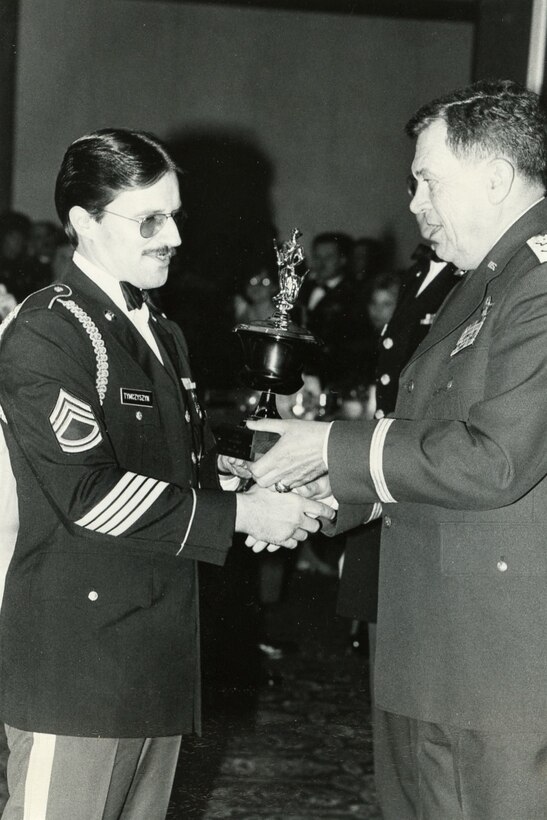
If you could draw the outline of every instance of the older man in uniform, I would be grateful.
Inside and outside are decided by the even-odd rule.
[[[319,527],[317,516],[331,517],[325,504],[288,504],[288,498],[257,487],[246,493],[222,492],[217,473],[239,470],[225,458],[218,465],[214,443],[195,391],[182,332],[147,303],[146,291],[165,283],[171,258],[180,241],[176,219],[181,205],[175,164],[159,141],[144,132],[104,130],[80,138],[67,149],[57,180],[56,205],[66,231],[76,249],[67,280],[30,296],[3,324],[0,351],[0,397],[4,432],[17,485],[21,525],[7,574],[0,621],[0,713],[5,722],[10,750],[8,773],[10,797],[3,820],[161,820],[166,812],[182,733],[199,727],[199,676],[196,559],[222,564],[236,530],[290,547]]]
[[[379,420],[392,412],[396,404],[400,373],[412,354],[429,330],[437,311],[450,291],[460,280],[462,273],[452,264],[440,260],[429,245],[420,243],[413,254],[415,262],[404,275],[396,309],[389,323],[385,325],[381,333],[375,372],[374,417]],[[377,507],[378,517],[367,526],[356,528],[347,534],[337,600],[337,614],[368,624],[371,698],[373,702],[375,654],[381,521],[381,513]],[[427,240],[428,229],[421,215],[417,215],[422,236]],[[415,185],[411,183],[409,193],[415,194]],[[360,640],[354,635],[353,642]]]
[[[547,205],[544,199],[547,121],[537,96],[510,81],[480,82],[423,106],[406,128],[417,144],[412,169],[418,185],[410,209],[425,218],[437,254],[467,272],[460,285],[452,291],[429,332],[402,373],[394,417],[365,422],[336,422],[331,426],[308,422],[259,422],[252,426],[282,432],[282,439],[252,469],[260,485],[282,481],[289,487],[316,480],[305,492],[331,491],[343,506],[375,501],[383,505],[376,685],[377,721],[376,765],[380,798],[385,820],[530,820],[547,816],[547,539]]]

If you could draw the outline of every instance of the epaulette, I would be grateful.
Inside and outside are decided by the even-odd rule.
[[[23,310],[46,309],[51,309],[56,302],[61,299],[66,299],[72,297],[72,289],[67,285],[60,283],[55,283],[32,293],[24,299],[20,306]]]
[[[102,335],[97,326],[88,313],[71,298],[73,294],[72,290],[67,284],[55,283],[30,295],[7,316],[0,326],[0,342],[3,333],[20,311],[39,309],[51,309],[57,303],[73,315],[88,336],[93,348],[96,365],[96,388],[100,404],[104,402],[107,393],[109,371],[107,350]]]
[[[547,262],[547,234],[542,234],[531,237],[527,240],[527,244],[541,263]]]

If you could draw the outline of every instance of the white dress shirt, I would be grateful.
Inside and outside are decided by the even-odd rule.
[[[103,291],[109,296],[116,305],[129,319],[162,364],[163,360],[156,340],[150,328],[149,321],[150,315],[148,307],[144,302],[140,309],[128,310],[119,280],[104,271],[75,250],[73,260],[77,267]]]

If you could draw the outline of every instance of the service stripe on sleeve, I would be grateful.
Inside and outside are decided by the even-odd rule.
[[[190,518],[186,532],[180,548],[176,555],[180,555],[187,541],[193,522],[195,514],[197,502],[197,498],[195,490],[192,488],[193,503],[192,510]]]
[[[380,502],[375,502],[373,506],[370,516],[362,523],[367,524],[379,518],[382,514],[382,506]]]
[[[103,499],[97,504],[84,516],[75,523],[91,530],[105,534],[120,535],[127,531],[152,505],[166,488],[168,483],[133,473],[128,471],[122,477]]]
[[[370,448],[370,473],[378,496],[383,503],[396,503],[396,501],[388,490],[383,469],[383,451],[387,433],[391,425],[396,419],[383,419],[378,422],[375,428],[371,441]]]

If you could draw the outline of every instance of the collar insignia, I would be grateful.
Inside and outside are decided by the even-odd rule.
[[[542,235],[537,235],[527,240],[527,244],[537,257],[540,262],[542,263],[547,261],[547,234]]]

